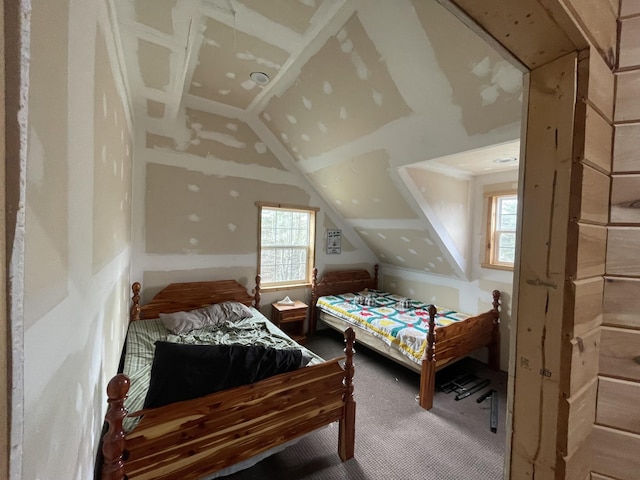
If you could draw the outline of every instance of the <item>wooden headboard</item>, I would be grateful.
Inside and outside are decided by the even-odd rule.
[[[317,316],[316,305],[317,299],[322,296],[361,291],[365,289],[377,289],[379,265],[374,265],[374,273],[373,278],[367,270],[363,269],[335,271],[325,272],[321,280],[317,280],[317,268],[313,268],[311,301],[310,312],[310,322],[309,329],[311,333],[315,332]]]
[[[211,304],[226,301],[236,301],[260,309],[260,277],[256,276],[256,284],[253,296],[248,293],[245,287],[235,280],[227,280],[179,283],[172,283],[156,294],[150,302],[143,306],[140,305],[140,295],[141,283],[135,282],[132,286],[132,298],[133,304],[131,308],[131,320],[157,318],[160,313],[170,313],[195,309]]]

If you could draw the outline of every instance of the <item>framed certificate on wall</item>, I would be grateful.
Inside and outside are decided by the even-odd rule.
[[[327,243],[326,254],[341,254],[341,230],[337,229],[327,229]]]

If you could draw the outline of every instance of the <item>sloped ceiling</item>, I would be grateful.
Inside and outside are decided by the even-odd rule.
[[[496,158],[517,157],[522,99],[522,74],[435,0],[112,0],[136,123],[144,127],[147,148],[159,148],[301,173],[378,257],[381,262],[422,271],[465,278],[467,274],[470,200],[469,195],[474,176],[515,167],[513,163],[495,163]],[[254,82],[249,74],[260,71],[271,79],[265,86]]]

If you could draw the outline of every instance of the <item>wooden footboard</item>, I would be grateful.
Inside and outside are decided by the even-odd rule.
[[[492,293],[493,299],[492,310],[447,326],[436,328],[436,309],[432,304],[429,308],[429,328],[426,341],[425,355],[420,366],[401,354],[394,355],[385,350],[385,344],[372,334],[363,334],[359,341],[391,359],[421,373],[419,403],[425,409],[432,409],[435,390],[435,372],[483,347],[488,347],[490,368],[498,371],[500,363],[500,336],[499,329],[500,291],[494,289]],[[310,331],[314,331],[318,316],[317,301],[321,296],[355,292],[368,288],[376,289],[378,280],[378,267],[376,264],[373,277],[365,270],[338,271],[325,273],[320,282],[317,277],[317,268],[313,271]],[[336,329],[340,328],[343,320],[329,320],[328,325]]]
[[[500,291],[494,289],[492,293],[493,299],[493,309],[487,312],[447,326],[443,328],[435,328],[435,319],[436,309],[432,305],[429,309],[430,318],[426,354],[422,364],[420,392],[420,405],[427,410],[433,406],[433,398],[435,391],[435,372],[454,361],[469,355],[475,350],[487,346],[489,353],[489,367],[495,370],[499,370],[500,358],[500,342],[499,323]]]
[[[140,412],[143,417],[132,432],[125,434],[122,427],[122,420],[127,414],[124,403],[129,387],[129,379],[121,373],[111,380],[108,387],[109,407],[106,418],[109,427],[103,442],[104,465],[101,480],[148,479],[198,479],[290,441],[334,421],[339,421],[339,436],[338,453],[343,461],[353,457],[355,436],[355,402],[353,398],[353,344],[356,336],[352,328],[345,330],[346,358],[339,358],[272,377],[253,384],[219,392],[200,398]]]

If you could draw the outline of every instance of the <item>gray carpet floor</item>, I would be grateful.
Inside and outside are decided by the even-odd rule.
[[[436,384],[441,385],[464,374],[470,374],[482,379],[491,379],[490,385],[467,398],[455,401],[456,392],[446,393],[437,389],[433,408],[428,411],[421,408],[416,400],[419,384],[419,375],[356,343],[354,393],[357,406],[355,457],[342,463],[337,453],[338,425],[334,424],[307,436],[294,445],[262,461],[250,468],[226,477],[226,480],[280,479],[336,480],[349,479],[376,480],[380,479],[417,480],[498,480],[503,479],[503,462],[505,447],[505,430],[507,373],[490,371],[482,362],[467,358],[438,372],[436,376]],[[341,355],[343,347],[342,336],[337,332],[327,329],[319,332],[307,342],[306,346],[326,359]],[[490,430],[490,400],[477,403],[477,397],[491,388],[498,392],[499,405],[497,433]]]

